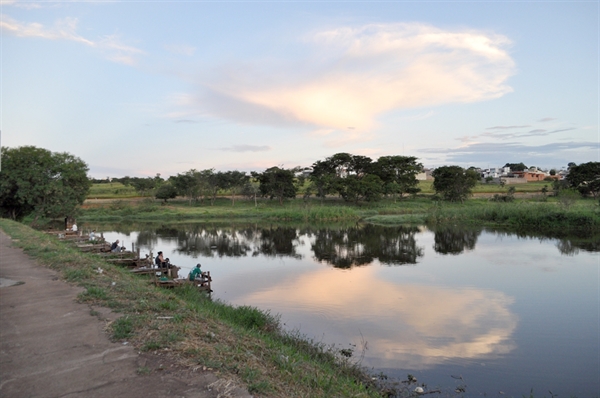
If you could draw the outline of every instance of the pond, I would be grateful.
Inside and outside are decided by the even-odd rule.
[[[555,238],[488,229],[472,229],[459,227],[430,229],[422,226],[385,227],[367,224],[313,226],[236,224],[174,224],[158,226],[92,226],[110,241],[120,239],[129,249],[133,243],[144,253],[161,251],[186,274],[197,262],[213,276],[213,297],[235,305],[250,305],[278,314],[284,327],[318,341],[353,351],[353,358],[376,373],[382,372],[392,378],[405,379],[409,373],[429,387],[449,391],[466,386],[465,396],[528,396],[532,388],[536,397],[548,396],[549,391],[559,396],[598,397],[600,389],[599,271],[600,267],[600,236],[588,234]]]

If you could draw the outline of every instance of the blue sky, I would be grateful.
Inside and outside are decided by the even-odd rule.
[[[274,1],[102,2],[1,0],[1,112],[2,146],[32,145],[59,152],[69,152],[87,162],[93,177],[173,175],[192,169],[261,171],[272,166],[306,166],[342,151],[376,158],[388,155],[416,156],[427,167],[453,164],[494,168],[513,161],[546,168],[562,168],[569,162],[600,161],[599,137],[599,2],[522,2],[506,1],[484,2],[286,2]]]

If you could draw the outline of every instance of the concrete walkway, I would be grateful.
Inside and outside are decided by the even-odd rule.
[[[150,354],[139,354],[132,346],[110,342],[104,329],[106,322],[118,317],[109,310],[76,303],[75,298],[82,290],[60,280],[55,272],[36,263],[20,249],[11,247],[11,238],[0,230],[0,398],[36,397],[135,398],[169,397],[202,398],[233,397],[251,397],[248,393],[225,380],[219,380],[212,372],[194,371],[169,362],[167,358]]]

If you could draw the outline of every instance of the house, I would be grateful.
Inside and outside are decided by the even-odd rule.
[[[542,181],[547,177],[549,177],[549,175],[543,172],[536,170],[528,170],[524,171],[516,171],[512,172],[513,176],[516,178],[522,178],[529,182],[532,181]],[[550,177],[554,178],[558,176],[550,176]]]

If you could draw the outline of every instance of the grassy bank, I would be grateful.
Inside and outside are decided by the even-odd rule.
[[[361,216],[357,209],[351,206],[340,206],[338,201],[329,201],[322,205],[319,201],[313,201],[305,202],[301,200],[290,201],[281,206],[275,201],[261,199],[257,202],[246,200],[237,200],[234,205],[229,198],[218,198],[212,206],[209,202],[190,203],[184,200],[173,200],[166,204],[148,198],[141,200],[128,200],[122,199],[102,204],[86,204],[80,212],[77,220],[84,221],[114,221],[127,220],[150,221],[161,221],[168,220],[173,221],[223,219],[236,219],[284,221],[358,220]]]
[[[427,224],[433,225],[455,223],[497,226],[505,226],[521,230],[551,231],[572,230],[598,230],[600,226],[600,207],[594,200],[580,200],[567,207],[556,201],[551,202],[519,201],[508,203],[497,203],[484,200],[471,200],[464,204],[454,204],[440,203],[429,211],[425,220]]]
[[[559,198],[540,196],[532,198],[516,199],[511,202],[496,202],[486,198],[472,198],[463,203],[436,202],[428,194],[398,200],[386,199],[375,203],[348,204],[337,198],[329,198],[323,202],[316,199],[303,200],[299,199],[288,201],[282,206],[275,201],[261,199],[256,203],[250,200],[237,200],[234,205],[229,198],[218,198],[213,205],[209,203],[190,203],[184,200],[174,200],[165,205],[151,199],[135,200],[119,200],[107,203],[86,204],[78,217],[79,222],[120,222],[124,221],[167,222],[222,220],[282,221],[306,222],[363,221],[385,225],[416,223],[434,225],[452,223],[461,223],[535,230],[577,229],[582,230],[600,228],[600,205],[591,198],[582,198],[565,201]]]
[[[329,397],[333,396],[370,397],[380,396],[368,374],[342,352],[303,339],[293,334],[282,332],[276,316],[252,307],[233,307],[218,301],[213,301],[194,289],[163,290],[150,284],[149,279],[131,274],[123,269],[105,262],[94,254],[82,253],[70,244],[12,221],[0,219],[0,227],[14,239],[14,243],[42,264],[56,270],[66,281],[77,284],[86,289],[78,298],[82,302],[108,307],[125,315],[110,325],[110,334],[114,340],[128,342],[141,351],[159,352],[186,366],[212,369],[224,377],[246,386],[253,395],[267,397]],[[152,373],[153,369],[140,369],[139,372]]]

